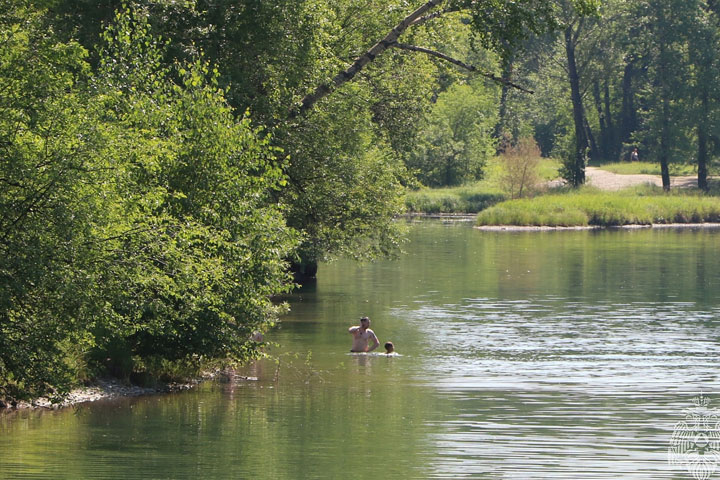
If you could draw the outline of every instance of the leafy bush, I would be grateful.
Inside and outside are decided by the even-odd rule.
[[[490,134],[496,122],[495,107],[495,101],[490,90],[478,90],[466,85],[457,84],[440,94],[433,110],[429,115],[420,133],[417,147],[407,162],[408,168],[416,172],[418,179],[425,185],[434,187],[445,186],[455,186],[482,178],[484,166],[494,152],[494,143]]]
[[[488,189],[483,183],[459,187],[436,189],[425,188],[408,192],[405,198],[406,209],[411,213],[427,213],[431,214],[446,213],[477,213],[506,199],[503,193],[492,188]]]

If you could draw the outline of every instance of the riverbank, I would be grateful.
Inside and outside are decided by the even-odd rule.
[[[502,190],[498,178],[498,173],[493,173],[486,180],[458,187],[432,189],[428,188],[408,192],[405,199],[408,215],[419,216],[429,216],[429,218],[449,218],[453,215],[464,216],[474,215],[510,200]],[[662,191],[662,180],[660,176],[647,173],[635,173],[631,174],[615,173],[604,168],[587,166],[586,171],[586,186],[581,189],[585,192],[595,190],[619,195],[642,196],[654,195],[659,196],[687,195],[720,196],[720,183],[716,177],[709,178],[710,192],[701,192],[697,187],[697,175],[679,175],[671,177],[671,194]],[[533,198],[540,198],[550,195],[569,195],[577,192],[566,186],[562,179],[556,178],[545,182],[533,189]],[[617,165],[611,164],[609,169]]]
[[[589,227],[615,227],[628,225],[647,226],[651,225],[720,223],[720,198],[700,194],[696,192],[678,191],[668,194],[656,191],[658,187],[638,187],[615,192],[604,192],[585,188],[564,194],[552,194],[529,198],[506,201],[485,210],[478,215],[477,226]]]
[[[498,225],[476,226],[475,229],[486,231],[526,232],[537,231],[567,231],[590,230],[627,229],[690,229],[694,228],[699,229],[720,229],[720,223],[717,222],[713,223],[676,223],[668,224],[628,225],[602,226],[593,225],[589,226],[571,226],[567,227],[559,226],[528,226],[506,225]]]
[[[111,378],[99,379],[91,385],[74,389],[59,401],[54,402],[48,397],[40,397],[29,401],[7,402],[0,400],[0,413],[19,410],[38,409],[50,409],[54,410],[102,400],[173,393],[192,389],[204,382],[215,380],[223,382],[232,378],[250,381],[258,380],[256,378],[239,375],[233,370],[219,370],[212,372],[206,372],[201,377],[182,382],[176,382],[156,385],[151,387],[147,387],[129,384],[118,379]]]
[[[58,402],[54,402],[48,397],[40,397],[30,401],[4,402],[0,400],[0,412],[5,411],[32,409],[58,409],[85,403],[124,397],[131,397],[170,393],[180,391],[189,390],[205,379],[199,379],[184,383],[178,383],[164,384],[153,387],[145,387],[127,384],[117,379],[102,379],[89,386],[74,389]]]

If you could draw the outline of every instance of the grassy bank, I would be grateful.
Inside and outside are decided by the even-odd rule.
[[[480,213],[477,220],[477,225],[552,226],[606,226],[687,223],[720,222],[720,198],[702,195],[694,191],[683,191],[665,194],[658,188],[634,188],[612,193],[585,188],[575,192],[547,195],[530,199],[522,199],[503,202]]]
[[[435,189],[425,188],[410,192],[406,196],[405,201],[408,212],[413,213],[426,213],[430,214],[445,213],[477,213],[493,205],[506,200],[506,196],[498,189],[489,189],[480,182],[459,187]]]
[[[489,162],[487,166],[485,179],[474,183],[456,187],[438,188],[423,188],[408,192],[405,199],[406,207],[409,213],[426,213],[430,214],[445,213],[477,213],[508,199],[501,186],[502,169],[500,160],[496,158]],[[541,159],[539,169],[539,175],[544,180],[551,180],[558,177],[559,162],[552,159]]]

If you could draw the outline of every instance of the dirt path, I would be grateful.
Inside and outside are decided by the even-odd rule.
[[[662,187],[662,178],[658,175],[636,174],[631,174],[625,175],[621,174],[617,174],[594,167],[586,167],[586,175],[587,183],[602,190],[606,190],[613,191],[632,186],[640,185],[648,183]],[[675,176],[671,178],[671,187],[686,187],[697,186],[697,176]]]

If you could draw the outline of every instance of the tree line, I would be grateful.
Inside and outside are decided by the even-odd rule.
[[[584,182],[584,168],[588,161],[628,161],[633,148],[638,148],[643,159],[660,164],[664,189],[670,190],[670,171],[674,164],[696,164],[698,188],[708,189],[708,168],[720,155],[720,84],[717,80],[720,69],[720,6],[716,0],[633,0],[627,1],[605,0],[595,15],[585,15],[567,2],[557,2],[562,9],[560,29],[554,34],[530,38],[507,56],[503,68],[509,78],[523,78],[537,94],[529,98],[510,91],[503,98],[502,116],[500,126],[514,136],[523,131],[536,137],[545,154],[562,158],[565,164],[563,175],[572,185],[579,186]]]

